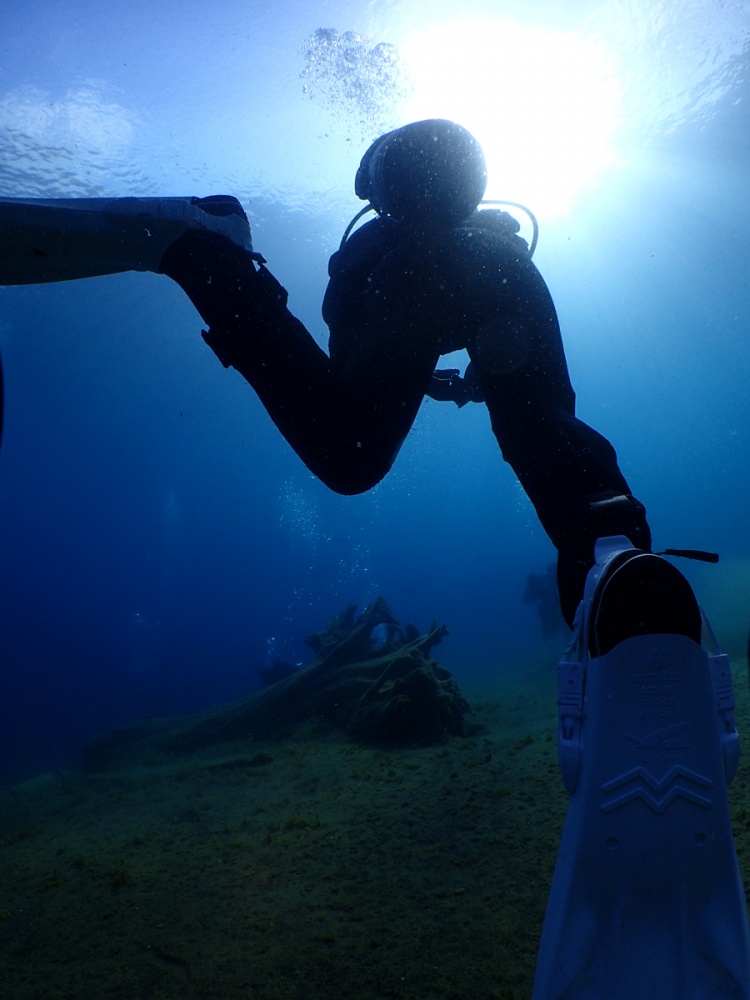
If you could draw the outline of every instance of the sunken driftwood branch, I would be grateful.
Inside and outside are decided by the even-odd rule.
[[[316,655],[311,665],[244,699],[189,718],[145,721],[98,737],[88,744],[84,757],[84,770],[101,771],[194,752],[208,746],[255,738],[270,739],[290,736],[300,725],[312,722],[331,729],[343,730],[356,739],[386,746],[434,745],[453,735],[464,735],[466,728],[465,716],[471,711],[450,672],[429,655],[449,632],[435,621],[424,635],[411,624],[402,629],[381,597],[358,616],[354,604],[332,619],[325,630],[311,634],[306,641]],[[373,633],[384,626],[385,640],[378,645]]]

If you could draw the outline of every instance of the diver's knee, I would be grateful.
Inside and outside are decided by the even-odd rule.
[[[356,496],[366,493],[380,483],[390,470],[390,465],[386,468],[355,470],[347,470],[343,475],[341,469],[331,470],[320,470],[315,473],[326,486],[334,492],[342,496]]]
[[[368,492],[381,482],[390,471],[393,463],[380,458],[376,459],[368,459],[358,456],[356,458],[346,457],[331,461],[329,456],[324,459],[319,458],[305,462],[312,472],[332,491],[342,496],[355,496]]]

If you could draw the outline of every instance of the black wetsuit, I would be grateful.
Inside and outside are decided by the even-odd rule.
[[[570,383],[557,317],[549,291],[520,239],[494,227],[478,224],[476,214],[461,227],[419,231],[387,218],[377,218],[354,233],[329,264],[330,281],[323,304],[323,316],[330,329],[328,356],[286,307],[286,292],[263,266],[256,270],[247,254],[214,234],[189,233],[168,250],[161,269],[181,284],[211,329],[204,337],[225,366],[234,366],[255,389],[273,420],[309,469],[334,491],[351,495],[371,488],[388,472],[429,388],[440,355],[462,348],[468,349],[504,459],[512,466],[560,555],[558,575],[563,613],[570,623],[593,558],[593,542],[604,534],[626,534],[637,547],[651,547],[644,508],[632,498],[601,504],[613,497],[629,497],[629,488],[618,467],[614,450],[606,439],[575,417],[575,396]]]

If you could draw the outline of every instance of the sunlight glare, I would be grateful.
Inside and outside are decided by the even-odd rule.
[[[572,32],[520,25],[496,19],[447,21],[411,34],[401,43],[401,53],[412,75],[414,90],[405,109],[405,122],[438,116],[455,120],[470,130],[482,144],[489,164],[488,198],[507,198],[526,203],[533,211],[548,218],[568,213],[577,197],[617,163],[615,140],[620,117],[621,87],[609,66],[602,42]]]

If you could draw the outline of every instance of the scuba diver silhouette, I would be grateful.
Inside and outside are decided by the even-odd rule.
[[[355,193],[375,210],[376,217],[353,232],[331,259],[322,313],[330,332],[327,355],[287,307],[287,293],[253,250],[249,224],[240,203],[232,197],[150,199],[3,200],[0,213],[8,253],[0,255],[0,284],[60,280],[132,269],[165,273],[183,288],[206,323],[204,338],[225,366],[236,368],[255,390],[274,422],[309,469],[329,487],[342,494],[357,494],[374,486],[390,469],[426,394],[460,403],[484,399],[504,459],[512,466],[558,552],[558,585],[564,618],[572,624],[599,537],[621,533],[646,552],[652,543],[643,505],[632,496],[609,441],[575,416],[575,404],[554,303],[512,216],[494,209],[477,210],[486,188],[486,164],[480,144],[463,127],[443,119],[408,124],[379,138],[365,153],[355,177]],[[454,371],[435,371],[440,356],[465,347],[472,361],[463,379]]]
[[[463,403],[467,395],[484,399],[504,458],[513,468],[559,553],[558,580],[564,617],[571,625],[598,537],[623,533],[642,550],[651,548],[644,507],[633,498],[609,442],[575,416],[575,396],[570,383],[555,308],[547,288],[517,232],[518,224],[502,211],[477,210],[486,187],[486,167],[480,144],[460,125],[440,120],[414,123],[380,137],[367,151],[356,175],[355,192],[376,210],[376,218],[358,229],[331,258],[322,314],[330,330],[328,356],[286,307],[287,293],[261,262],[256,268],[245,250],[209,232],[188,231],[166,251],[159,268],[184,288],[210,329],[203,336],[225,366],[233,366],[253,386],[274,422],[311,471],[335,492],[352,495],[371,488],[389,471],[426,394]],[[439,356],[465,347],[469,353],[473,378],[470,389],[456,374],[435,372]]]
[[[355,193],[375,211],[375,218],[346,236],[331,260],[322,314],[330,332],[327,354],[287,307],[287,293],[254,250],[246,215],[236,198],[41,200],[10,199],[0,203],[0,229],[14,252],[0,253],[0,284],[63,280],[132,269],[163,273],[181,285],[207,325],[203,337],[225,367],[234,367],[256,392],[273,421],[308,468],[330,488],[347,496],[368,490],[388,473],[426,395],[460,404],[484,400],[503,457],[512,467],[558,552],[557,580],[562,612],[575,635],[559,669],[559,757],[571,798],[542,937],[533,1000],[600,998],[750,997],[750,940],[744,896],[731,833],[726,787],[735,769],[738,750],[728,660],[701,647],[703,619],[691,587],[675,567],[652,550],[644,506],[633,497],[609,441],[577,417],[555,306],[515,221],[506,212],[479,208],[486,188],[486,161],[475,137],[453,121],[431,120],[413,123],[383,135],[368,148],[356,173]],[[471,361],[465,376],[437,369],[440,356],[465,348]]]

